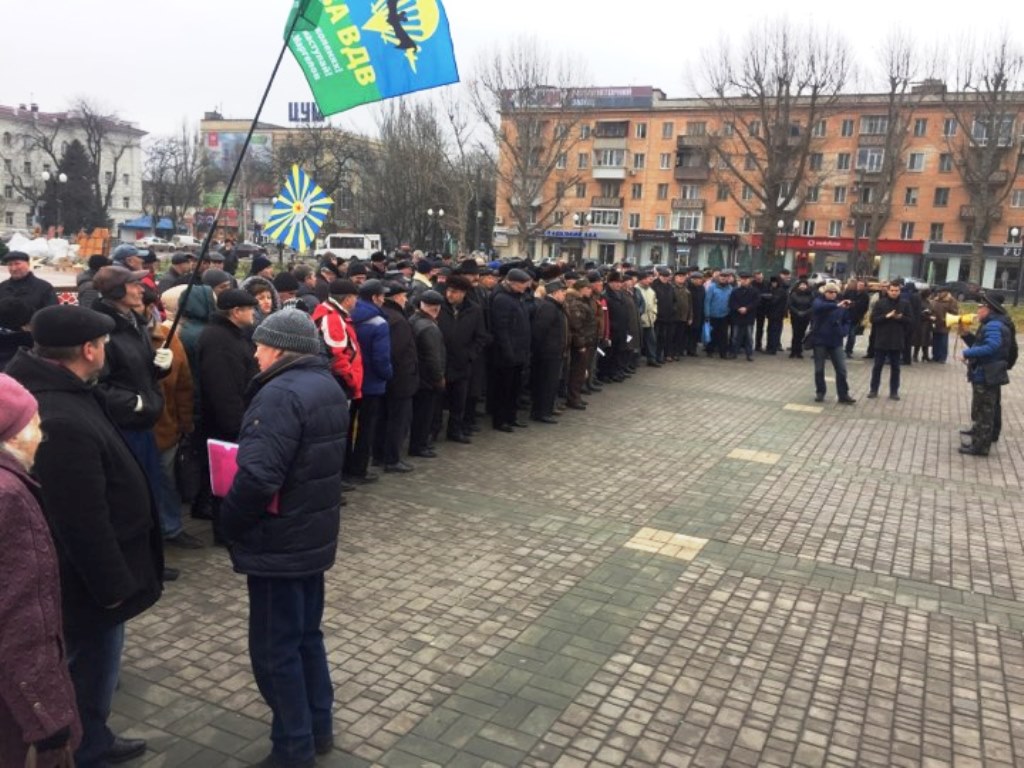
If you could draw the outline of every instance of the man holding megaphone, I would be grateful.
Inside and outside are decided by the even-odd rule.
[[[968,432],[971,442],[959,448],[961,454],[979,456],[987,456],[993,441],[998,408],[1000,403],[1000,387],[1009,383],[1008,370],[1011,366],[1011,348],[1014,342],[1012,326],[1005,321],[1005,308],[983,293],[977,314],[980,325],[978,334],[964,333],[963,338],[968,347],[958,357],[968,365],[968,378],[972,386],[972,401],[971,405],[972,427]]]

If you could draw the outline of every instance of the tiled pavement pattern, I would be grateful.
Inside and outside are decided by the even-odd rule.
[[[903,400],[813,404],[810,362],[758,356],[754,363],[701,359],[640,371],[628,385],[608,385],[585,413],[568,412],[558,427],[537,424],[512,436],[485,430],[471,447],[441,443],[441,457],[349,497],[337,567],[329,574],[325,629],[336,690],[337,750],[319,765],[404,765],[991,766],[1024,765],[1024,505],[1018,479],[1023,468],[1021,384],[1004,389],[1005,434],[989,459],[961,457],[956,450],[970,404],[961,365],[916,365],[905,371]],[[222,549],[170,555],[184,572],[155,609],[131,623],[114,724],[151,740],[146,766],[233,766],[255,761],[269,750],[267,715],[251,677],[246,650],[246,603],[243,578],[232,573]],[[869,366],[851,361],[853,395],[865,395]]]

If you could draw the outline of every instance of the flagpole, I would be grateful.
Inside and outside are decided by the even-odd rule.
[[[203,242],[195,269],[192,272],[186,287],[180,298],[177,312],[163,347],[168,349],[176,332],[191,292],[199,277],[201,265],[208,255],[209,248],[221,214],[227,203],[232,188],[241,168],[244,158],[277,74],[288,48],[289,43],[297,23],[302,14],[298,11],[293,17],[285,35],[283,44],[274,66],[230,177],[208,232]]]

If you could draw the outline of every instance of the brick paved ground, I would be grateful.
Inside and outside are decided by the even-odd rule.
[[[319,765],[666,765],[1005,766],[1024,763],[1024,537],[1021,524],[1022,400],[1019,382],[1004,390],[1005,434],[988,460],[959,456],[957,428],[968,420],[968,391],[960,365],[916,365],[905,372],[903,402],[864,400],[869,369],[860,359],[850,364],[855,407],[813,403],[810,362],[758,356],[754,363],[700,359],[642,371],[627,385],[609,385],[585,413],[568,412],[558,427],[535,424],[514,436],[486,431],[469,447],[441,443],[441,457],[352,496],[344,514],[339,563],[329,575],[325,628],[336,691],[337,750]],[[259,759],[269,750],[267,714],[252,680],[246,650],[246,601],[242,578],[231,571],[223,549],[170,555],[183,572],[155,609],[131,623],[115,725],[151,741],[146,766],[232,767]]]

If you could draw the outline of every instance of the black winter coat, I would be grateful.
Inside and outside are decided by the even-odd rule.
[[[687,286],[691,294],[691,303],[693,318],[692,323],[693,327],[700,328],[704,321],[705,289],[703,285],[699,286],[690,281]]]
[[[268,577],[297,578],[326,572],[334,564],[340,520],[341,478],[348,424],[348,401],[322,358],[313,354],[281,360],[254,378],[239,440],[238,473],[221,507],[221,517],[234,568],[239,573]],[[266,511],[275,494],[280,494],[278,513]]]
[[[104,409],[104,402],[95,389],[67,370],[22,349],[5,371],[24,385],[37,398],[44,438],[35,457],[34,473],[41,483],[44,512],[54,537],[60,565],[64,627],[70,633],[90,632],[127,621],[155,603],[162,592],[163,544],[156,508],[145,474]]]
[[[255,349],[247,331],[236,326],[224,315],[216,313],[202,331],[197,346],[198,379],[202,418],[202,430],[207,437],[233,442],[238,440],[246,407],[246,391],[259,369],[253,355]]]
[[[7,298],[17,299],[30,308],[33,313],[41,309],[58,303],[55,291],[50,283],[39,278],[30,272],[26,277],[19,280],[8,279],[0,284],[0,299]]]
[[[33,339],[30,332],[18,330],[14,331],[0,328],[0,371],[2,371],[7,364],[15,355],[20,348],[24,347],[31,348],[33,344]]]
[[[157,377],[163,375],[153,364],[154,353],[149,334],[142,320],[137,317],[134,322],[105,301],[101,300],[94,303],[92,309],[114,319],[116,326],[106,346],[106,362],[99,379],[98,389],[106,401],[107,410],[115,424],[122,429],[133,430],[149,430],[155,425],[163,411],[164,399]],[[142,397],[142,411],[135,412],[138,396]]]
[[[651,287],[655,294],[657,299],[657,322],[672,322],[676,320],[676,299],[675,288],[671,282],[664,282],[659,278],[652,282]]]
[[[382,308],[389,329],[390,339],[390,350],[392,366],[392,378],[386,383],[386,395],[395,398],[412,398],[419,388],[419,377],[416,344],[411,323],[400,306],[393,301],[386,300]]]
[[[416,342],[420,382],[419,380],[419,390],[439,390],[443,388],[446,365],[446,352],[443,334],[435,321],[418,310],[413,315],[411,321]]]
[[[751,286],[737,286],[731,293],[729,297],[730,319],[733,324],[749,325],[754,323],[761,300],[761,295],[759,290]],[[744,315],[739,312],[740,307],[745,307],[747,311]]]
[[[860,325],[866,316],[870,306],[870,296],[867,291],[848,290],[842,295],[842,299],[851,301],[851,305],[848,310],[848,315],[851,327]]]
[[[483,313],[480,307],[470,302],[467,297],[457,309],[447,302],[443,304],[437,321],[444,339],[446,355],[446,379],[450,382],[464,380],[472,375],[474,362],[483,354],[489,338],[485,328]]]
[[[886,295],[882,295],[875,303],[871,311],[871,321],[874,337],[874,350],[879,351],[900,351],[904,350],[905,335],[912,322],[912,311],[908,302],[902,299],[894,301]],[[885,318],[886,314],[895,309],[901,317]]]
[[[631,313],[636,311],[631,307],[633,301],[632,296],[623,291],[618,291],[608,288],[605,293],[610,329],[610,338],[612,343],[617,346],[626,344],[626,337],[630,335],[631,319]]]
[[[538,302],[532,324],[532,343],[531,347],[533,357],[540,360],[556,360],[564,357],[568,348],[568,321],[564,306],[548,296]]]
[[[514,292],[505,285],[501,284],[494,289],[491,302],[491,311],[493,350],[495,364],[500,367],[524,366],[529,360],[531,345],[531,336],[529,315],[521,295]]]
[[[809,291],[803,292],[795,289],[790,293],[788,307],[792,318],[801,318],[809,320],[811,313],[814,297],[813,292]]]

